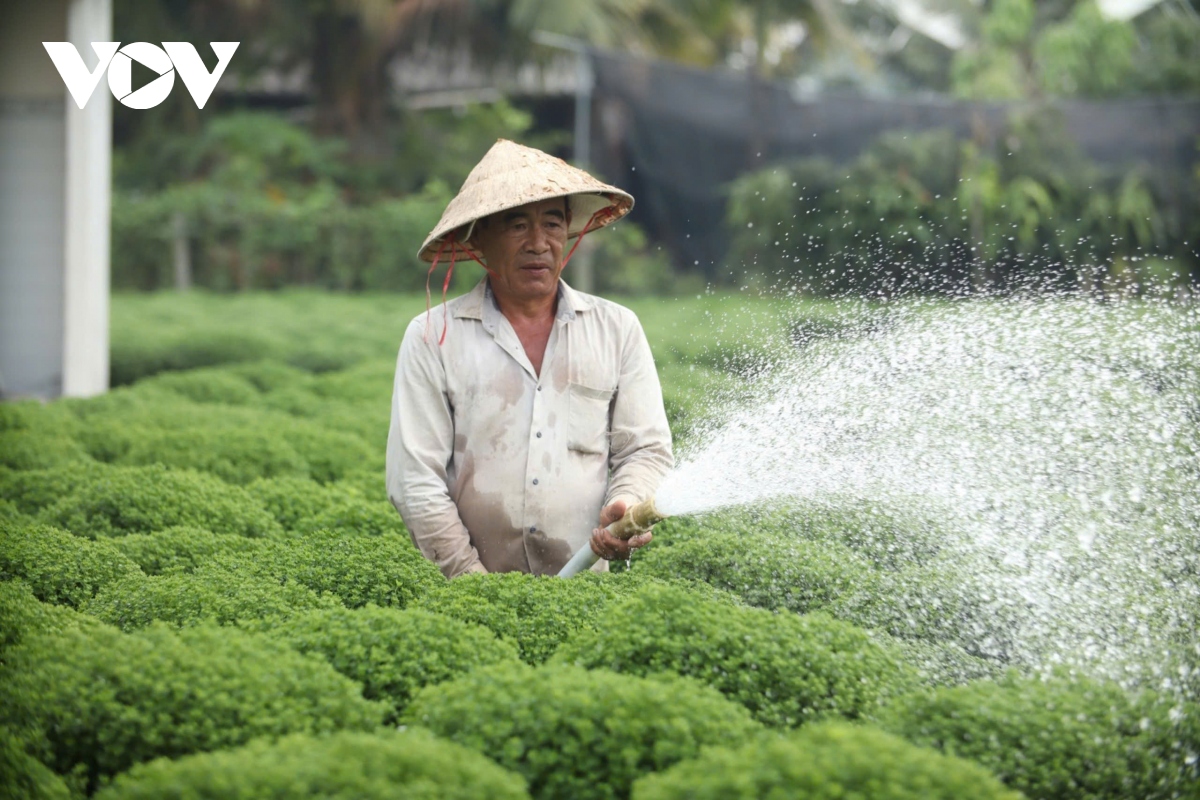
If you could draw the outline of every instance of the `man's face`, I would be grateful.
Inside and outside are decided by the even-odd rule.
[[[563,252],[567,239],[569,212],[565,197],[531,203],[492,215],[479,222],[472,236],[472,242],[483,255],[492,273],[492,288],[502,303],[506,300],[521,302],[556,297],[558,280],[563,268]]]

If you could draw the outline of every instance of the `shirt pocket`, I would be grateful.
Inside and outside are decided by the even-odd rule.
[[[609,407],[613,394],[613,390],[596,389],[582,384],[570,383],[568,387],[569,395],[567,441],[568,449],[583,453],[596,454],[603,454],[607,452],[608,421]]]

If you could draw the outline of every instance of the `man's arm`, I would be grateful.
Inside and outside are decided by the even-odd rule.
[[[452,454],[454,432],[452,411],[448,400],[444,367],[434,345],[424,340],[423,325],[416,319],[405,332],[397,360],[387,451],[387,485],[389,498],[401,515],[416,546],[450,578],[468,572],[485,572],[448,489],[447,470]]]
[[[604,505],[608,506],[618,499],[630,504],[653,496],[665,476],[673,466],[671,435],[663,403],[661,387],[651,352],[642,327],[631,311],[625,333],[620,376],[613,407],[610,449],[611,475]]]

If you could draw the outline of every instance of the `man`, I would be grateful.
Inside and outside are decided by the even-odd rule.
[[[572,290],[560,277],[569,255],[568,241],[623,217],[632,207],[633,197],[539,151],[500,139],[472,171],[419,252],[426,262],[468,256],[483,263],[489,275],[471,292],[417,317],[407,328],[398,355],[387,456],[387,490],[419,549],[450,578],[469,572],[518,571],[555,575],[577,549],[588,544],[603,559],[623,559],[651,538],[647,533],[623,543],[602,528],[622,516],[628,505],[651,496],[672,464],[671,442],[658,378],[644,333],[634,313],[617,304]]]

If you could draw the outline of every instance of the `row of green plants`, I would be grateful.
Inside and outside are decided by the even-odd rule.
[[[1057,287],[1109,294],[1172,296],[1198,274],[1200,174],[1158,175],[1139,170],[1104,168],[1090,161],[1069,141],[1052,109],[1036,108],[1013,116],[993,141],[961,140],[951,131],[888,133],[848,166],[814,157],[767,168],[738,179],[731,186],[726,221],[732,237],[730,262],[740,280],[783,281],[817,294],[1024,287]]]
[[[0,595],[5,634],[0,646],[0,703],[8,722],[0,735],[12,775],[41,788],[34,796],[132,797],[332,794],[349,791],[381,797],[402,789],[437,797],[500,791],[519,798],[728,796],[765,797],[773,790],[832,798],[847,782],[874,797],[1130,797],[1183,797],[1197,778],[1186,765],[1196,745],[1195,711],[1078,676],[964,679],[925,672],[926,662],[875,633],[818,613],[773,612],[675,576],[665,579],[633,572],[567,581],[521,575],[480,576],[447,583],[434,572],[364,576],[362,569],[404,553],[379,549],[373,536],[348,528],[312,537],[288,532],[251,540],[238,533],[178,529],[88,539],[9,512],[3,523]],[[358,593],[362,584],[404,586],[413,594],[371,602]],[[442,767],[439,775],[403,758],[387,767],[388,754],[415,748]],[[341,569],[324,556],[340,540],[359,552],[352,570]],[[283,578],[261,581],[241,568],[250,563]]]
[[[1034,675],[1004,639],[1023,610],[992,602],[943,548],[948,535],[924,510],[849,498],[667,521],[628,570],[567,580],[515,574],[468,576],[449,582],[417,552],[381,485],[392,364],[368,358],[354,366],[317,373],[275,361],[244,361],[152,375],[96,399],[0,405],[0,760],[11,784],[32,797],[274,796],[624,798],[811,796],[1041,798],[1184,798],[1197,790],[1200,712],[1194,702],[1072,674]],[[669,364],[710,370],[735,382],[750,357],[730,348],[707,369],[704,349],[664,330]]]
[[[0,405],[0,770],[28,796],[258,796],[749,797],[858,791],[869,797],[1188,797],[1196,792],[1200,726],[1195,701],[1070,674],[1031,675],[1010,638],[1027,610],[994,599],[954,557],[951,532],[922,507],[854,497],[667,521],[626,571],[563,581],[522,575],[467,576],[448,583],[416,550],[383,490],[382,462],[393,368],[394,339],[424,298],[320,296],[295,292],[219,299],[205,294],[117,297],[113,313],[127,344],[144,338],[138,379],[98,399]],[[648,298],[637,307],[654,344],[677,434],[702,417],[711,391],[737,393],[784,341],[806,346],[855,334],[858,314],[830,303],[707,296],[666,307]],[[199,368],[165,358],[171,342],[187,340],[209,359]],[[268,349],[224,352],[205,343],[240,339]],[[1197,674],[1191,662],[1165,665],[1167,675]]]

